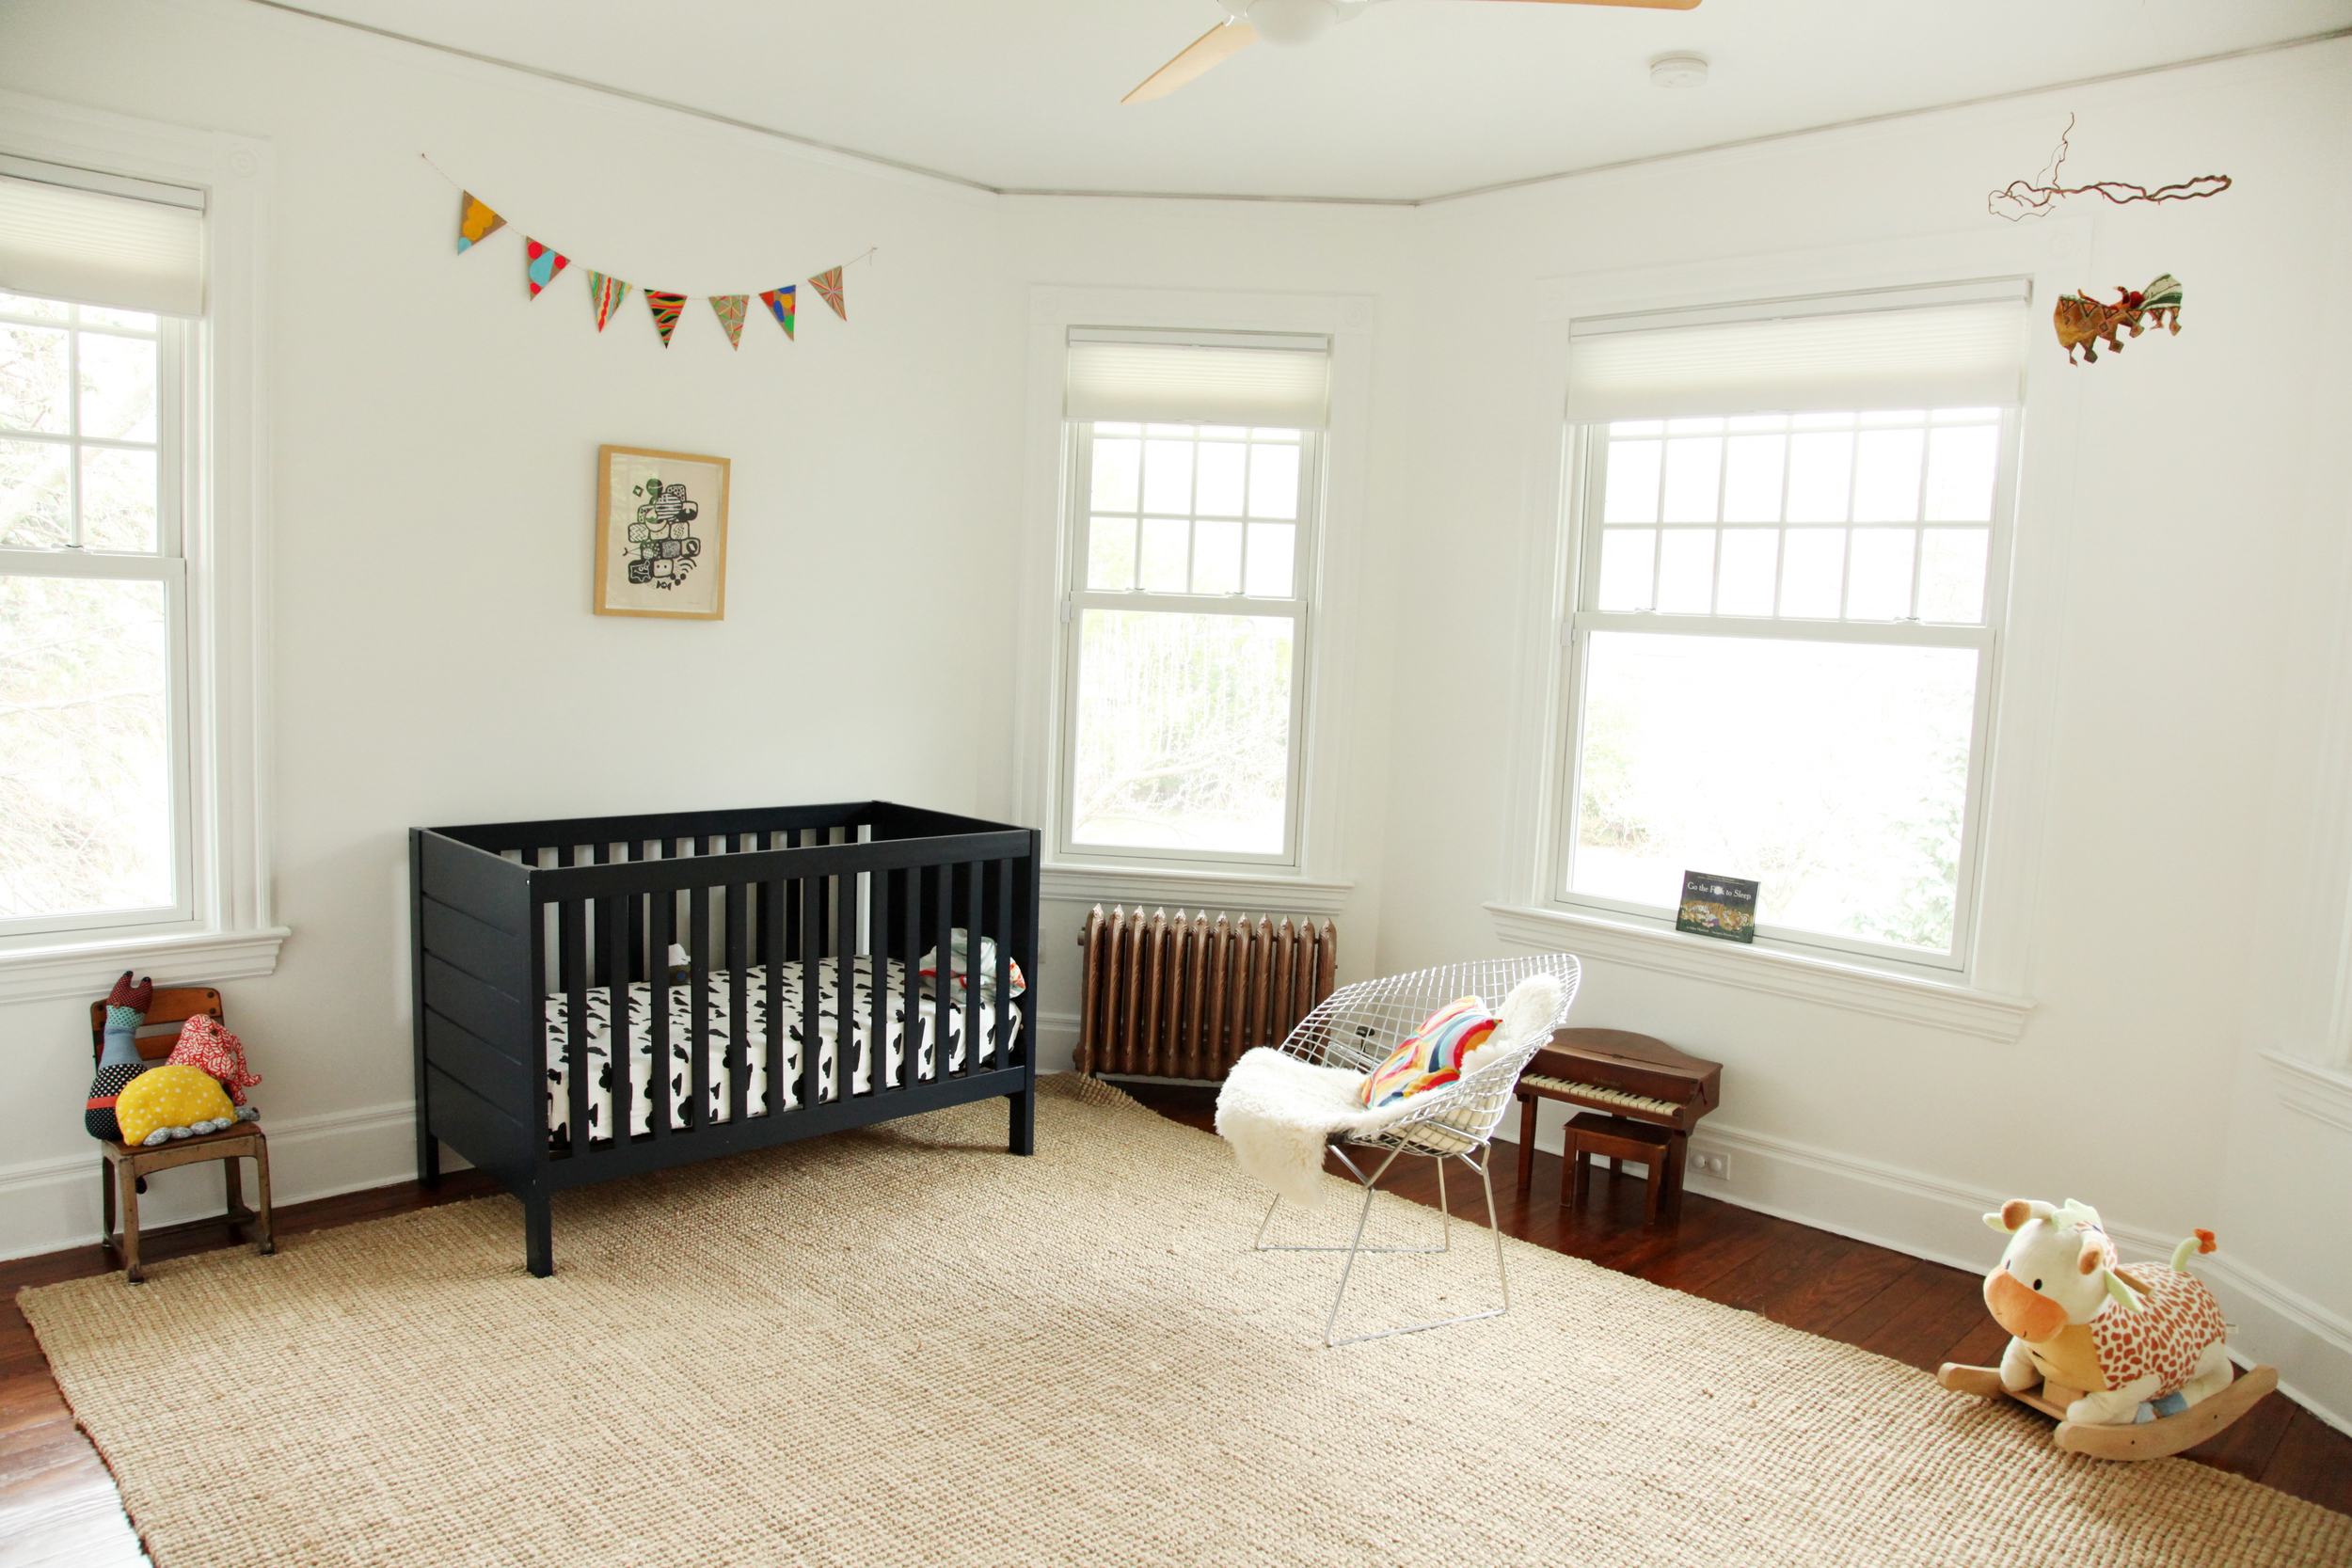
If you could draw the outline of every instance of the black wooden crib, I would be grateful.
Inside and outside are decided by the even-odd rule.
[[[884,801],[411,830],[410,839],[415,1058],[419,1180],[435,1186],[445,1143],[523,1201],[529,1272],[552,1274],[550,1197],[565,1189],[999,1096],[1009,1099],[1009,1151],[1033,1151],[1035,1086],[1033,997],[1037,964],[1039,835],[1034,832]]]

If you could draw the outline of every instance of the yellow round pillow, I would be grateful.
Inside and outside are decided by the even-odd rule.
[[[159,1066],[137,1075],[120,1090],[115,1106],[124,1146],[140,1146],[157,1130],[190,1126],[201,1122],[235,1119],[235,1109],[218,1082],[199,1069],[183,1064]]]

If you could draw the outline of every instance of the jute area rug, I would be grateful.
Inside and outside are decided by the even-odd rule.
[[[498,1197],[286,1240],[274,1259],[231,1251],[157,1264],[137,1291],[112,1276],[28,1291],[22,1299],[73,1409],[104,1455],[159,1568],[270,1564],[508,1565],[1414,1564],[2254,1565],[2352,1561],[2352,1519],[2182,1461],[2117,1465],[2057,1453],[2041,1418],[1943,1392],[1913,1369],[1513,1241],[1509,1317],[1328,1351],[1318,1340],[1338,1259],[1248,1250],[1264,1204],[1216,1139],[1160,1118],[1107,1087],[1065,1077],[1044,1089],[1034,1159],[1006,1156],[1000,1101],[583,1192],[557,1204],[555,1277],[524,1275],[518,1208]],[[1489,1304],[1494,1262],[1486,1231],[1456,1224],[1451,1255],[1372,1259],[1346,1323],[1364,1328]],[[1374,1217],[1389,1240],[1435,1239],[1435,1212],[1396,1200]],[[1342,1235],[1340,1208],[1311,1225]]]

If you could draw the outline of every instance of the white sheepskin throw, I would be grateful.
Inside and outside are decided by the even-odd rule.
[[[1422,1107],[1426,1100],[1419,1096],[1372,1110],[1360,1104],[1359,1092],[1366,1074],[1311,1064],[1272,1048],[1253,1048],[1235,1063],[1220,1089],[1216,1118],[1216,1131],[1231,1144],[1243,1172],[1301,1207],[1319,1210],[1324,1202],[1324,1148],[1332,1135],[1370,1132]],[[1520,982],[1506,1000],[1500,1025],[1488,1042],[1465,1057],[1464,1076],[1547,1028],[1560,1003],[1561,984],[1550,974],[1537,974]],[[1428,1092],[1445,1095],[1452,1085]]]

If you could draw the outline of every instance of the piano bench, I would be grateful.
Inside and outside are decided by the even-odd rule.
[[[1571,1212],[1581,1207],[1588,1184],[1591,1156],[1612,1161],[1639,1160],[1646,1165],[1645,1224],[1678,1223],[1687,1134],[1648,1123],[1588,1113],[1572,1117],[1564,1129],[1563,1209]]]

